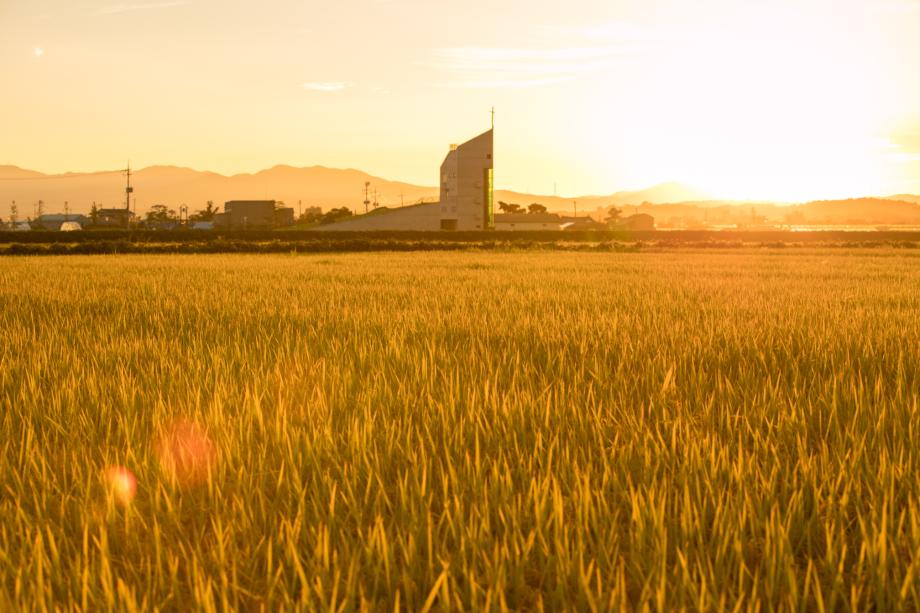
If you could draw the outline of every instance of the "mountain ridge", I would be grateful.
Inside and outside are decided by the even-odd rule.
[[[354,168],[337,168],[320,165],[300,167],[284,164],[277,165],[250,173],[225,174],[175,165],[152,165],[132,172],[136,210],[142,215],[152,204],[163,204],[175,209],[184,205],[193,211],[203,208],[209,200],[220,206],[224,201],[240,199],[272,199],[284,202],[296,210],[318,206],[324,210],[345,206],[356,212],[364,212],[365,182],[371,182],[367,199],[389,207],[437,201],[439,188],[389,180]],[[823,201],[799,204],[715,200],[697,190],[676,182],[666,182],[641,190],[621,191],[606,195],[588,195],[573,197],[551,196],[499,189],[495,191],[496,209],[501,201],[525,206],[535,202],[555,211],[602,216],[609,206],[626,207],[630,213],[643,212],[662,220],[688,224],[721,222],[746,223],[761,218],[777,223],[789,223],[793,220],[840,223],[864,220],[868,223],[920,223],[920,196],[901,194],[889,197]],[[36,210],[36,203],[41,198],[44,212],[64,212],[65,206],[72,212],[87,212],[94,202],[101,207],[124,207],[124,176],[121,170],[48,174],[11,165],[0,165],[0,217],[8,216],[11,202],[17,201],[20,218],[30,217]]]
[[[218,203],[235,199],[275,199],[291,205],[318,206],[325,209],[344,206],[357,210],[363,209],[364,184],[370,181],[369,199],[382,205],[392,206],[437,200],[440,188],[384,178],[355,168],[337,168],[320,165],[299,167],[278,163],[268,169],[226,175],[217,172],[173,165],[152,165],[131,172],[138,212],[143,212],[153,205],[203,207],[208,200]],[[32,204],[40,199],[44,201],[46,210],[61,208],[67,201],[72,210],[89,209],[93,202],[106,206],[121,206],[124,195],[124,181],[121,170],[82,172],[44,173],[10,165],[0,166],[0,203],[15,201]],[[568,207],[576,200],[585,206],[607,206],[646,201],[655,202],[695,199],[701,193],[671,181],[643,190],[617,192],[609,195],[552,196],[500,189],[495,191],[496,201],[511,201],[526,205],[535,201],[556,208]]]

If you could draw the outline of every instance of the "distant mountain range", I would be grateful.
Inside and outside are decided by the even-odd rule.
[[[388,180],[353,169],[335,169],[318,166],[302,168],[281,165],[252,174],[226,175],[171,166],[153,166],[131,173],[139,213],[156,204],[163,204],[175,208],[185,203],[192,211],[203,207],[209,199],[217,204],[236,199],[271,199],[283,201],[289,206],[347,207],[356,210],[363,208],[365,182],[370,182],[370,198],[384,207],[438,200],[439,188]],[[36,202],[42,199],[45,211],[63,211],[65,200],[73,211],[88,211],[93,202],[105,207],[123,207],[125,180],[119,171],[83,173],[45,174],[12,166],[0,166],[0,211],[6,212],[12,200],[19,202],[20,217],[30,214]],[[676,183],[667,183],[643,191],[623,192],[605,196],[588,196],[575,199],[496,190],[495,200],[527,204],[538,202],[552,208],[572,209],[574,200],[585,210],[595,207],[647,202],[668,202],[698,199],[706,196]]]
[[[326,209],[345,206],[359,213],[363,208],[365,182],[370,182],[371,200],[376,199],[380,206],[394,207],[438,199],[438,188],[388,180],[353,169],[335,169],[318,166],[302,168],[280,165],[260,172],[227,176],[216,173],[171,166],[153,166],[131,173],[137,211],[141,214],[154,204],[163,204],[175,209],[184,204],[191,212],[203,208],[209,199],[219,206],[225,201],[239,199],[270,199],[282,201],[295,209],[316,206]],[[621,207],[628,213],[647,213],[655,217],[660,226],[671,225],[682,227],[731,224],[755,226],[759,224],[903,224],[920,225],[920,196],[904,194],[889,197],[817,202],[795,205],[710,200],[703,193],[678,183],[666,183],[643,190],[570,198],[496,190],[495,201],[527,205],[538,202],[553,211],[570,212],[574,210],[600,218],[611,205]],[[63,212],[67,201],[72,212],[87,212],[94,201],[101,207],[120,207],[124,205],[124,175],[118,171],[82,173],[46,174],[13,166],[0,166],[0,217],[8,217],[11,201],[17,201],[20,220],[33,216],[37,200],[43,200],[46,213]]]

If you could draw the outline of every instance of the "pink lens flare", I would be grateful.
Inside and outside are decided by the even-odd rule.
[[[208,481],[216,461],[216,448],[203,428],[193,422],[186,420],[177,420],[167,427],[155,443],[155,450],[162,468],[177,485],[189,487],[200,485]]]
[[[113,466],[106,469],[105,474],[105,479],[109,493],[115,501],[125,507],[131,504],[137,493],[137,480],[134,474],[129,469],[122,466]]]

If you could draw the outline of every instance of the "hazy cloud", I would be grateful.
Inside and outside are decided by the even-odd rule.
[[[344,82],[307,82],[302,84],[302,87],[306,90],[318,92],[339,92],[352,86],[352,83]]]
[[[607,21],[575,26],[567,26],[555,25],[543,26],[540,30],[543,35],[557,39],[562,39],[614,42],[618,43],[642,41],[661,40],[663,36],[661,32],[627,21]]]
[[[425,63],[435,68],[450,73],[456,78],[445,85],[451,86],[480,88],[529,87],[551,84],[573,79],[579,75],[603,70],[615,65],[632,61],[633,48],[625,49],[619,46],[600,46],[594,47],[543,48],[475,47],[446,48],[436,50],[432,61]]]
[[[907,14],[920,13],[920,2],[914,1],[895,1],[891,2],[881,2],[874,6],[880,10],[886,12],[900,14]]]
[[[111,15],[134,11],[165,8],[180,6],[188,4],[188,0],[166,0],[168,1],[141,3],[124,3],[112,5],[103,8],[98,11],[98,15]]]
[[[656,49],[670,34],[648,28],[629,21],[609,21],[570,25],[550,25],[538,26],[527,35],[527,45],[454,47],[435,49],[431,60],[422,63],[452,75],[452,80],[445,85],[464,87],[514,88],[547,85],[575,79],[580,75],[605,71],[615,66],[635,62]]]
[[[449,87],[477,89],[514,89],[544,86],[571,80],[574,77],[559,77],[555,78],[514,80],[512,79],[501,80],[481,81],[456,81],[443,83],[444,86]]]

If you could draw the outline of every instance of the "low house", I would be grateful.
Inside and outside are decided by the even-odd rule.
[[[130,209],[124,208],[104,208],[96,211],[95,219],[92,225],[104,227],[127,228],[135,223],[135,215]]]
[[[494,215],[494,227],[496,231],[557,231],[561,230],[562,219],[559,215],[548,213],[509,213]]]
[[[255,201],[238,200],[225,202],[223,212],[215,215],[214,224],[216,228],[229,229],[261,229],[294,224],[294,209],[278,206],[279,203],[273,200]]]
[[[60,231],[65,223],[72,222],[77,224],[81,227],[88,223],[88,218],[80,214],[43,214],[36,219],[33,223],[34,229],[41,229],[51,231]]]
[[[276,207],[274,214],[274,225],[280,227],[294,225],[295,217],[293,208],[285,207]]]
[[[654,217],[650,215],[641,213],[621,218],[614,229],[630,231],[653,231],[656,229]]]
[[[580,217],[570,217],[566,216],[561,219],[561,229],[567,231],[607,230],[609,228],[606,224],[599,222],[588,216]]]

